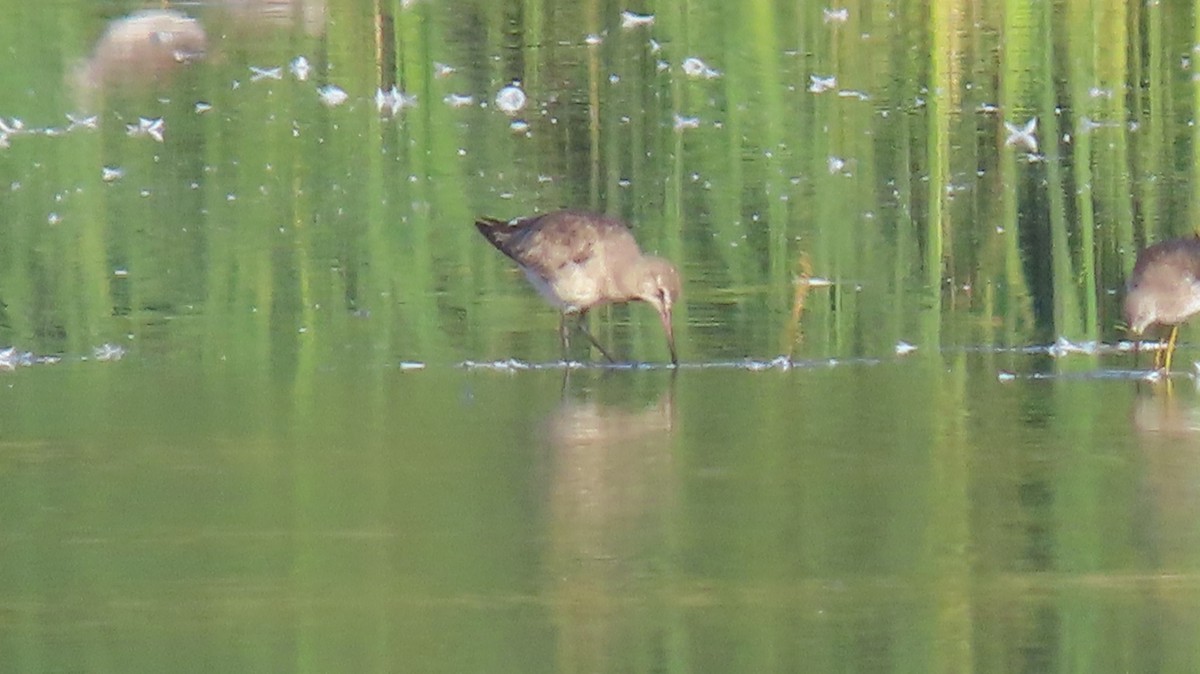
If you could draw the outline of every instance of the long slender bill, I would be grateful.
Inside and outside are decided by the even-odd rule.
[[[673,333],[672,318],[670,309],[660,310],[660,316],[666,336],[671,358],[672,365],[678,365],[677,355]]]

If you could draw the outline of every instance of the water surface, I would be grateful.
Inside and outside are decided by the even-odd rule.
[[[417,3],[218,2],[145,9],[132,3],[7,3],[0,26],[0,178],[0,426],[0,670],[9,671],[1193,671],[1196,658],[1200,396],[1192,381],[1195,335],[1185,328],[1174,378],[1153,377],[1118,328],[1121,289],[1140,244],[1189,232],[1194,207],[1191,4],[1078,5],[696,3]],[[682,366],[670,369],[658,317],[646,305],[593,311],[592,330],[620,361],[606,366],[578,338],[563,364],[555,313],[470,225],[477,215],[508,217],[570,206],[627,218],[644,249],[676,261],[686,282],[675,320]]]

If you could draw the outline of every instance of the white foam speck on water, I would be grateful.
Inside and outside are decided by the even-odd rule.
[[[382,114],[389,114],[394,117],[407,108],[417,106],[417,100],[415,96],[400,91],[394,84],[390,89],[386,90],[378,88],[375,95],[375,102],[377,110]]]
[[[151,118],[139,117],[138,121],[134,124],[126,124],[126,130],[128,137],[148,137],[158,142],[164,142],[165,122],[163,118]]]
[[[687,117],[676,113],[674,116],[674,122],[673,127],[675,131],[681,131],[699,128],[700,124],[700,119],[697,117]]]
[[[514,359],[507,359],[498,361],[482,362],[467,360],[460,363],[459,366],[465,369],[472,370],[489,370],[503,372],[510,372],[518,370],[525,370],[530,368],[528,363]]]
[[[1036,115],[1020,125],[1007,121],[1003,122],[1007,135],[1004,143],[1005,147],[1013,147],[1031,154],[1037,154],[1039,145],[1036,135],[1038,120]]]
[[[318,93],[321,103],[329,107],[335,107],[345,103],[349,96],[345,91],[336,85],[332,84],[328,84],[318,88]]]
[[[311,73],[311,67],[307,58],[303,55],[299,55],[290,62],[289,69],[293,76],[300,81],[306,81]]]
[[[1052,357],[1056,358],[1060,358],[1073,353],[1078,354],[1094,355],[1102,350],[1102,345],[1094,341],[1080,342],[1072,342],[1064,336],[1060,336],[1053,345],[1046,347],[1046,353]]]
[[[621,28],[626,30],[641,27],[653,25],[655,21],[655,16],[651,14],[640,14],[627,10],[621,12]]]
[[[443,98],[443,102],[453,108],[463,108],[474,104],[475,100],[474,96],[468,95],[450,93]]]
[[[842,8],[824,8],[822,11],[824,23],[830,23],[841,24],[846,22],[849,17],[849,9],[844,7]]]
[[[4,349],[0,349],[0,371],[11,371],[20,366],[28,366],[34,363],[34,355],[30,352],[19,351],[14,347],[9,347]]]
[[[519,81],[514,82],[500,89],[495,96],[495,104],[501,111],[507,114],[514,114],[522,109],[526,106],[528,100],[526,94],[521,87]]]
[[[250,65],[249,69],[251,73],[250,82],[256,82],[266,80],[283,80],[283,67],[262,67]]]
[[[1116,347],[1118,351],[1155,351],[1164,350],[1167,346],[1165,342],[1161,341],[1126,341],[1118,342]]]
[[[750,360],[744,361],[744,368],[750,371],[761,371],[773,369],[790,370],[793,364],[790,358],[783,355],[769,361],[762,361]]]
[[[19,367],[26,367],[44,364],[55,364],[61,362],[62,358],[56,355],[40,356],[28,351],[21,351],[14,347],[0,349],[0,371],[11,371]]]
[[[810,76],[810,84],[807,90],[812,93],[822,93],[834,89],[837,85],[837,81],[836,76],[823,76],[812,74]]]
[[[690,77],[697,78],[712,79],[720,77],[721,73],[707,65],[704,61],[697,57],[687,57],[682,64],[682,68],[685,74]]]
[[[89,129],[93,130],[98,129],[98,115],[82,116],[76,116],[67,112],[66,117],[68,121],[67,132],[73,131],[77,129]]]
[[[110,343],[106,343],[93,348],[93,358],[98,361],[106,362],[119,360],[123,358],[125,354],[124,348]]]

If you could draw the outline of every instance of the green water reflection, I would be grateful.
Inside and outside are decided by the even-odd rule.
[[[201,382],[184,366],[150,367],[131,362],[22,369],[7,375],[0,399],[7,416],[2,453],[4,669],[412,669],[443,671],[552,671],[636,669],[827,671],[839,669],[992,669],[1018,655],[1028,664],[1061,663],[1064,648],[1089,650],[1097,672],[1113,661],[1145,662],[1190,654],[1195,546],[1197,393],[1137,387],[1124,379],[997,379],[993,364],[975,356],[951,362],[917,357],[891,362],[751,373],[735,370],[670,373],[524,372],[335,368],[288,381],[231,368],[209,368]]]
[[[621,14],[592,7],[526,7],[517,20],[469,3],[453,10],[419,2],[369,15],[353,4],[305,9],[326,21],[280,25],[248,17],[242,2],[197,8],[187,28],[142,39],[171,45],[167,66],[147,73],[102,67],[105,22],[135,21],[114,7],[107,18],[65,2],[44,13],[75,29],[53,58],[38,58],[50,45],[13,49],[3,83],[25,94],[8,102],[1,168],[9,178],[3,234],[4,340],[40,352],[83,352],[100,341],[144,336],[164,320],[199,315],[206,349],[265,349],[270,326],[303,329],[320,353],[346,340],[353,313],[372,315],[371,332],[381,355],[441,360],[556,356],[553,340],[537,339],[554,320],[467,225],[479,214],[510,216],[563,206],[588,207],[631,218],[645,247],[681,262],[688,273],[680,339],[694,360],[785,353],[796,278],[804,270],[833,283],[804,308],[804,352],[814,355],[878,354],[902,339],[924,344],[1023,344],[1035,339],[1113,337],[1118,290],[1138,242],[1187,231],[1190,196],[1180,184],[1180,145],[1162,140],[1190,134],[1190,107],[1165,103],[1182,97],[1177,58],[1140,60],[1115,76],[1093,64],[1067,92],[1045,88],[1076,72],[1047,75],[1053,56],[1029,44],[1064,18],[990,9],[974,31],[912,6],[847,8],[846,15],[761,2],[689,12],[663,6],[650,25],[621,28]],[[43,13],[13,10],[5,27],[9,44],[25,45],[47,30]],[[640,354],[662,358],[644,323],[617,312],[617,333]],[[529,96],[526,108],[504,115],[494,95],[515,79]],[[1110,35],[1063,43],[1071,64],[1109,52],[1092,46]],[[1177,9],[1158,4],[1127,9],[1160,28]],[[374,96],[395,86],[416,105],[380,111]],[[1161,28],[1139,37],[1155,55],[1174,49]],[[135,130],[139,119],[164,119],[163,143]],[[345,90],[348,102],[329,108],[317,93],[325,85]],[[1005,141],[1030,120],[1036,120],[1035,143]],[[1000,25],[1028,40],[1008,39],[994,64]],[[81,86],[78,72],[125,73]],[[95,129],[67,123],[99,112]],[[305,81],[294,74],[300,55],[311,64]]]
[[[1141,382],[1116,342],[1120,291],[1139,245],[1192,229],[1196,169],[1190,3],[722,3],[264,2],[225,0],[145,12],[132,2],[0,4],[0,285],[0,363],[0,671],[1193,671],[1196,659],[1200,396],[1188,382]],[[625,217],[645,249],[676,261],[685,279],[675,325],[683,367],[559,368],[558,318],[471,226],[477,215],[508,217],[568,205]],[[594,312],[592,331],[624,360],[660,364],[668,357],[656,316],[643,305]],[[528,100],[514,111],[496,94],[516,81]],[[1181,370],[1196,355],[1185,329]]]

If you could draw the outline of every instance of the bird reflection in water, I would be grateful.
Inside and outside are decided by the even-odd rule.
[[[1143,387],[1133,402],[1132,417],[1140,452],[1135,456],[1141,477],[1137,502],[1142,506],[1134,510],[1134,535],[1141,539],[1139,549],[1153,567],[1168,569],[1180,568],[1191,563],[1196,546],[1200,544],[1200,532],[1195,525],[1200,516],[1200,392],[1188,387]]]
[[[669,522],[678,487],[677,467],[672,450],[676,426],[673,376],[668,389],[652,404],[641,409],[606,404],[565,394],[561,405],[547,418],[544,428],[549,451],[550,539],[546,578],[560,638],[559,665],[567,671],[602,670],[629,654],[628,645],[646,639],[641,629],[647,613],[654,612],[671,560]]]
[[[96,43],[89,57],[71,70],[68,76],[80,105],[91,110],[101,95],[111,89],[127,91],[152,90],[168,84],[191,65],[206,58],[209,50],[208,32],[200,21],[180,11],[168,9],[146,9],[111,21]],[[325,0],[216,0],[208,5],[213,11],[204,16],[216,22],[211,31],[227,40],[232,36],[255,35],[264,31],[301,30],[309,36],[322,36],[328,19]]]
[[[198,21],[180,12],[172,10],[144,10],[112,21],[97,42],[89,58],[73,70],[72,75],[77,95],[83,103],[90,103],[96,92],[113,87],[135,87],[155,86],[170,79],[190,64],[204,58],[208,44],[207,34]]]

